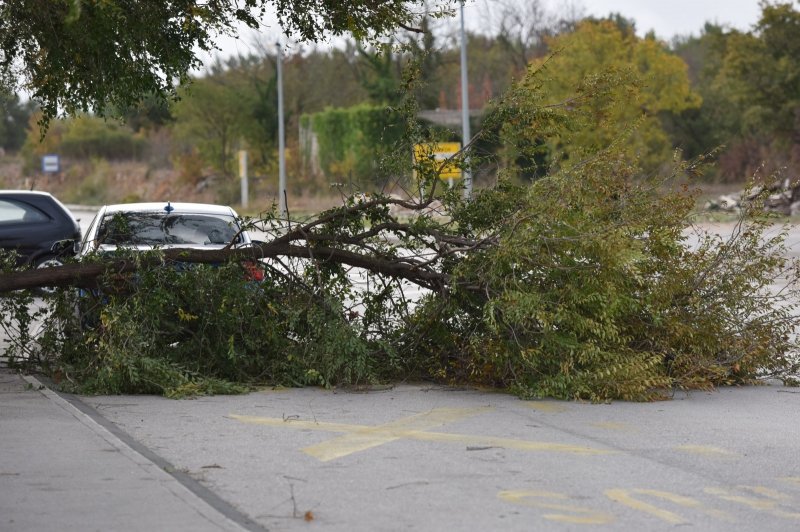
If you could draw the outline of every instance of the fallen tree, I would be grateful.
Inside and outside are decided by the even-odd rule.
[[[509,166],[495,185],[464,201],[459,190],[441,190],[435,165],[416,165],[420,181],[413,202],[379,195],[346,197],[339,207],[304,222],[288,224],[271,213],[251,221],[269,236],[254,248],[218,251],[176,250],[104,258],[37,272],[7,272],[0,275],[4,327],[17,335],[10,355],[16,361],[34,361],[69,388],[89,393],[145,392],[172,395],[234,391],[256,384],[349,385],[412,377],[507,388],[521,395],[604,400],[616,398],[644,400],[667,396],[673,388],[707,388],[769,376],[790,379],[796,374],[797,266],[786,258],[783,234],[772,234],[773,222],[760,211],[746,210],[730,239],[705,234],[691,247],[686,240],[696,200],[692,192],[670,184],[696,171],[695,163],[677,163],[671,175],[647,180],[617,148],[630,131],[625,129],[607,149],[552,161],[546,177],[521,185]],[[626,102],[631,89],[612,73],[587,79],[579,95],[567,102],[549,102],[537,87],[538,72],[531,72],[498,105],[482,131],[511,153],[532,153],[548,135],[567,141],[571,130],[607,126],[602,109]],[[48,306],[37,310],[45,325],[38,335],[31,334],[30,294],[23,289],[40,285],[62,285]],[[237,274],[237,260],[266,258],[267,278],[255,289]],[[411,120],[407,140],[394,162],[406,164],[410,146],[431,138]],[[186,273],[169,266],[173,261],[217,264]],[[112,289],[122,275],[136,271],[136,282],[122,291]],[[405,295],[408,282],[427,290],[414,302]],[[69,285],[100,289],[78,295]],[[778,279],[786,280],[784,290],[770,291]],[[409,168],[390,164],[388,172],[407,172]],[[392,208],[401,205],[408,213],[401,218]],[[444,211],[429,212],[435,198]]]

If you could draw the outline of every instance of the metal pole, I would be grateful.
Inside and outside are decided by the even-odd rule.
[[[239,166],[241,190],[241,205],[244,210],[248,207],[248,199],[249,195],[248,190],[248,159],[246,150],[239,150]]]
[[[461,43],[461,66],[462,110],[462,149],[470,141],[471,137],[469,118],[469,100],[467,68],[467,47],[464,18],[464,0],[462,0],[460,5],[461,25],[461,33],[460,37]],[[464,169],[463,173],[464,185],[464,199],[470,199],[472,194],[472,175],[470,169]],[[465,161],[468,165],[468,158],[465,157]]]
[[[287,212],[285,153],[285,141],[284,120],[283,97],[282,62],[282,50],[281,43],[277,42],[277,76],[278,108],[279,166],[279,210],[281,218],[287,216]]]

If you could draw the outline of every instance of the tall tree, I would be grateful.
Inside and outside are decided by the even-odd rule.
[[[718,25],[707,22],[699,36],[682,37],[673,41],[672,48],[687,64],[692,87],[702,99],[701,106],[686,109],[682,112],[665,116],[665,126],[669,132],[674,145],[682,150],[685,156],[691,158],[707,153],[728,143],[740,130],[741,113],[731,112],[732,104],[728,95],[729,85],[719,85],[717,79],[724,60],[731,33]]]
[[[216,75],[197,79],[174,106],[177,134],[199,150],[197,154],[225,176],[232,176],[234,172],[233,161],[233,153],[242,140],[245,131],[254,119],[252,112],[255,97],[254,90],[243,80],[229,73],[228,75]]]
[[[785,140],[793,140],[800,132],[800,69],[796,60],[800,55],[800,13],[791,2],[774,4],[763,3],[761,17],[753,32],[744,33],[732,32],[722,68],[717,82],[728,86],[733,104],[743,112],[742,132],[770,131]]]
[[[627,145],[627,153],[640,159],[645,170],[652,171],[669,158],[670,141],[660,122],[659,114],[677,112],[700,105],[700,99],[690,88],[686,64],[667,50],[664,44],[652,38],[639,39],[630,27],[616,20],[586,21],[578,26],[575,32],[550,39],[549,43],[556,56],[552,61],[542,60],[534,65],[545,69],[547,76],[542,82],[546,93],[553,104],[560,103],[577,91],[580,96],[594,98],[595,112],[588,123],[575,124],[568,138],[561,138],[556,145],[551,145],[551,151],[567,158],[582,152],[592,152],[607,145],[612,140],[598,126],[605,123],[628,124],[638,123]],[[608,101],[619,102],[620,91],[624,91],[628,105],[605,106]],[[621,77],[627,81],[623,83],[608,83],[603,79],[610,74],[609,80]],[[616,97],[608,98],[612,92]]]
[[[401,58],[395,52],[395,42],[387,42],[375,47],[370,47],[358,41],[354,46],[358,59],[355,70],[356,76],[366,92],[371,102],[378,104],[396,105],[401,98],[400,89],[402,82],[402,73]]]
[[[687,60],[695,88],[704,99],[700,110],[688,110],[679,115],[672,125],[673,138],[692,155],[722,146],[717,178],[724,181],[741,182],[757,173],[768,175],[787,166],[794,175],[800,168],[800,70],[797,66],[797,57],[800,52],[800,12],[790,2],[773,3],[763,2],[761,19],[750,32],[730,30],[707,24],[702,35],[674,43],[676,52]]]

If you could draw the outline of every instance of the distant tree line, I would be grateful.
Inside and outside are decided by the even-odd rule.
[[[520,3],[499,1],[489,32],[468,36],[470,106],[474,109],[491,108],[515,79],[521,79],[528,69],[543,69],[544,75],[536,77],[553,105],[569,95],[582,92],[587,74],[623,76],[629,82],[607,91],[624,90],[637,105],[611,115],[598,97],[592,123],[572,123],[567,138],[544,141],[526,157],[491,145],[476,146],[488,157],[483,179],[492,179],[499,168],[510,169],[523,183],[544,174],[548,168],[609,141],[598,136],[597,122],[636,123],[627,149],[648,173],[672,164],[677,152],[679,158],[692,158],[717,150],[718,164],[704,174],[707,181],[742,182],[757,172],[769,173],[782,170],[795,177],[800,169],[800,73],[796,59],[800,54],[800,13],[792,3],[763,3],[760,21],[751,31],[743,32],[708,23],[698,36],[679,37],[667,44],[650,35],[637,37],[634,22],[618,14],[601,19],[581,17],[579,13],[550,13],[538,1]],[[7,152],[20,152],[27,158],[27,169],[34,172],[40,154],[54,151],[73,158],[144,159],[175,166],[190,179],[199,180],[208,175],[231,176],[236,173],[235,152],[248,149],[254,178],[269,179],[277,173],[277,86],[275,49],[262,48],[258,53],[220,60],[179,91],[179,100],[170,104],[155,96],[132,108],[118,107],[107,113],[122,118],[122,125],[88,115],[52,123],[42,142],[35,105],[12,94],[0,94],[0,146]],[[381,44],[350,41],[338,48],[297,47],[286,50],[284,73],[287,144],[293,187],[311,192],[328,182],[356,177],[362,187],[374,185],[368,174],[375,163],[365,164],[362,158],[377,157],[383,148],[375,137],[368,140],[371,151],[342,152],[340,160],[325,159],[323,179],[310,175],[299,148],[300,125],[323,112],[330,130],[333,109],[395,108],[401,104],[408,75],[415,78],[414,96],[420,109],[457,110],[461,107],[458,40],[432,18],[423,20],[422,33],[409,31]],[[377,130],[391,128],[391,112],[386,112],[383,126],[373,114],[368,129],[390,143],[396,134],[378,135]],[[325,143],[359,136],[353,132],[321,140]],[[551,68],[549,56],[558,55],[558,68]]]

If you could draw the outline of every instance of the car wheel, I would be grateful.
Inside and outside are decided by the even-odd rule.
[[[37,259],[34,263],[34,268],[45,268],[62,266],[63,262],[57,257],[51,256],[47,256]],[[55,293],[55,287],[39,287],[35,289],[35,292],[41,295],[50,295]]]

